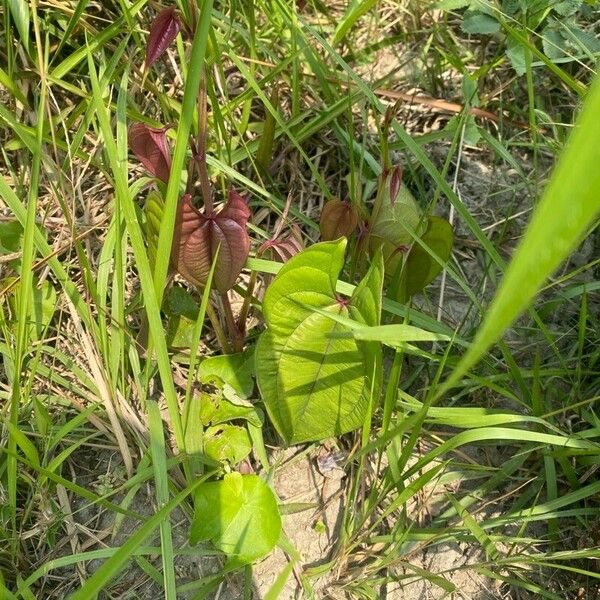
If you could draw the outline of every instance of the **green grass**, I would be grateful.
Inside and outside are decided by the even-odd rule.
[[[1,147],[0,210],[0,598],[252,598],[325,597],[324,588],[341,597],[364,598],[466,595],[475,598],[594,598],[599,588],[600,336],[598,122],[600,83],[594,80],[597,53],[573,45],[560,60],[548,58],[545,22],[487,5],[501,29],[493,36],[465,34],[463,9],[443,11],[425,2],[287,2],[280,0],[201,2],[195,35],[184,34],[146,75],[141,70],[154,7],[144,0],[95,4],[80,0],[72,5],[5,1],[0,39]],[[386,150],[404,169],[404,180],[424,208],[453,218],[457,239],[441,293],[439,279],[408,307],[383,298],[384,328],[361,329],[360,337],[386,342],[384,391],[361,430],[333,442],[285,450],[269,424],[249,428],[253,449],[250,465],[279,492],[284,524],[273,583],[264,564],[239,569],[207,544],[190,547],[186,542],[193,511],[193,491],[222,468],[196,453],[203,444],[197,369],[205,354],[219,353],[210,322],[209,294],[193,293],[200,309],[189,322],[188,346],[172,348],[164,306],[177,201],[186,178],[189,134],[198,132],[197,96],[205,73],[209,104],[208,167],[218,196],[232,186],[251,197],[253,251],[271,235],[291,193],[290,218],[301,226],[306,246],[317,240],[320,207],[333,196],[371,203]],[[127,128],[134,121],[169,124],[173,163],[159,235],[156,265],[149,258],[142,208],[150,181],[128,153]],[[303,469],[340,453],[344,479],[305,478],[305,496],[284,491]],[[430,100],[392,103],[384,90],[447,101],[464,109],[433,110]],[[591,37],[597,35],[598,7],[590,3],[572,21]],[[248,346],[253,346],[261,326],[259,285],[252,301]],[[260,281],[281,265],[252,255],[247,265]],[[505,52],[509,40],[523,55],[523,74],[517,74]],[[413,345],[397,337],[416,335],[410,325],[431,332]],[[138,332],[146,321],[151,335],[146,350],[139,344]],[[349,295],[356,281],[346,274],[336,291]],[[470,106],[494,113],[498,121],[469,115]],[[386,114],[392,119],[385,139],[382,123]],[[178,2],[179,10],[191,16],[190,3]]]

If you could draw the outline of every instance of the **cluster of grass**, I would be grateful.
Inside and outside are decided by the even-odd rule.
[[[148,258],[139,209],[149,182],[128,159],[126,127],[133,121],[174,124],[174,171],[185,164],[188,135],[197,125],[195,102],[202,63],[210,64],[209,168],[218,189],[233,184],[251,196],[256,244],[269,238],[291,192],[290,214],[302,228],[307,245],[318,239],[319,206],[332,196],[371,199],[385,147],[404,165],[405,179],[424,208],[446,215],[464,231],[442,281],[416,309],[384,299],[384,314],[451,337],[452,343],[398,350],[388,357],[385,398],[364,430],[337,442],[350,452],[339,531],[322,565],[305,570],[297,550],[284,535],[280,544],[289,561],[265,597],[276,598],[294,571],[300,597],[313,597],[315,581],[329,575],[331,588],[350,598],[381,598],[417,579],[427,581],[436,596],[456,593],[454,570],[431,571],[414,559],[415,553],[459,542],[479,551],[468,568],[505,598],[595,598],[598,591],[600,422],[596,404],[600,396],[599,243],[594,221],[600,209],[599,86],[593,83],[595,54],[567,49],[562,59],[548,59],[538,30],[520,13],[502,12],[495,3],[477,2],[496,15],[500,30],[484,36],[465,33],[465,2],[337,2],[266,0],[201,2],[195,41],[182,36],[157,70],[142,72],[148,26],[158,6],[145,0],[112,2],[32,3],[5,0],[0,46],[1,139],[0,316],[0,596],[6,599],[124,597],[209,597],[232,573],[210,546],[187,547],[173,529],[173,510],[187,524],[191,511],[190,496],[201,480],[189,480],[186,459],[195,429],[184,420],[194,381],[200,335],[208,352],[214,349],[200,309],[187,357],[173,356],[166,342],[161,312],[179,181],[170,181],[154,273]],[[511,171],[508,195],[525,196],[518,207],[534,210],[528,229],[513,231],[511,205],[490,207],[500,222],[488,230],[460,192],[459,180],[467,154],[491,170]],[[214,573],[180,581],[174,565],[184,556],[218,565]],[[463,296],[464,323],[446,323],[444,292],[453,286]],[[147,316],[152,342],[149,360],[136,341],[142,313]],[[133,569],[148,586],[124,592],[118,577]],[[114,456],[120,470],[94,473],[95,455]],[[594,3],[587,3],[578,26],[594,38]],[[421,130],[429,111],[452,118],[436,131]],[[381,138],[382,117],[397,100],[390,138]],[[267,478],[274,476],[260,438],[254,450]],[[252,595],[252,567],[243,569],[243,597]],[[416,499],[434,508],[427,519],[410,508]],[[277,264],[250,258],[252,268],[275,272]],[[127,537],[117,535],[126,520],[136,524]],[[268,127],[274,131],[271,147],[260,144]],[[139,496],[153,503],[153,510],[139,511]],[[466,275],[464,261],[478,265],[475,274]],[[278,442],[266,424],[264,435],[275,447]],[[585,236],[588,253],[576,251]],[[517,45],[522,65],[513,65]],[[549,13],[553,2],[537,3]],[[580,125],[566,144],[576,119]]]

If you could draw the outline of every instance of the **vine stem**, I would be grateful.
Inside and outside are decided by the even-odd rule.
[[[221,294],[222,304],[228,328],[233,338],[233,352],[243,352],[243,337],[235,321],[230,301],[227,292]]]
[[[254,290],[256,284],[257,278],[257,271],[251,271],[251,272],[244,300],[238,319],[238,329],[241,335],[245,335],[246,329],[246,322],[249,312]]]
[[[206,312],[210,320],[216,335],[218,343],[225,354],[231,354],[233,351],[232,347],[221,324],[219,317],[212,304],[208,301],[206,308]]]

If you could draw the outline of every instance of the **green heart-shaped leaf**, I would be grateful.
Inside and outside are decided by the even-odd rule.
[[[281,532],[281,520],[275,496],[270,488],[256,475],[242,475],[236,471],[225,475],[223,481],[211,482],[200,485],[195,496],[195,513],[190,532],[190,543],[195,544],[201,541],[211,541],[216,548],[231,556],[231,562],[240,565],[249,563],[268,554],[274,547],[278,540]]]
[[[361,323],[373,326],[379,323],[383,274],[383,261],[379,251],[368,273],[349,300],[335,295],[335,284],[343,265],[346,239],[317,244],[294,256],[282,269],[267,290],[263,303],[263,312],[268,328],[259,340],[255,357],[258,383],[270,418],[277,430],[288,443],[320,440],[350,431],[362,425],[368,408],[374,375],[377,381],[380,348],[377,343],[363,342],[335,336],[350,330],[348,326],[329,318],[326,313],[351,318]]]

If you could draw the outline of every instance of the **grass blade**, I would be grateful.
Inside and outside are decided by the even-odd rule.
[[[514,255],[503,281],[487,313],[486,317],[472,346],[447,381],[437,392],[438,397],[455,384],[484,354],[501,336],[512,323],[529,305],[546,280],[577,246],[600,210],[600,171],[597,167],[600,162],[600,148],[596,142],[600,135],[600,123],[597,117],[600,110],[600,77],[596,77],[576,126],[528,228]]]
[[[150,435],[150,444],[154,474],[154,481],[156,488],[156,500],[159,507],[165,506],[169,499],[169,487],[166,460],[166,452],[162,420],[158,404],[152,400],[148,400],[147,405]],[[165,600],[176,600],[176,584],[174,566],[174,556],[171,523],[168,515],[160,524],[161,552],[161,557],[163,569]]]

